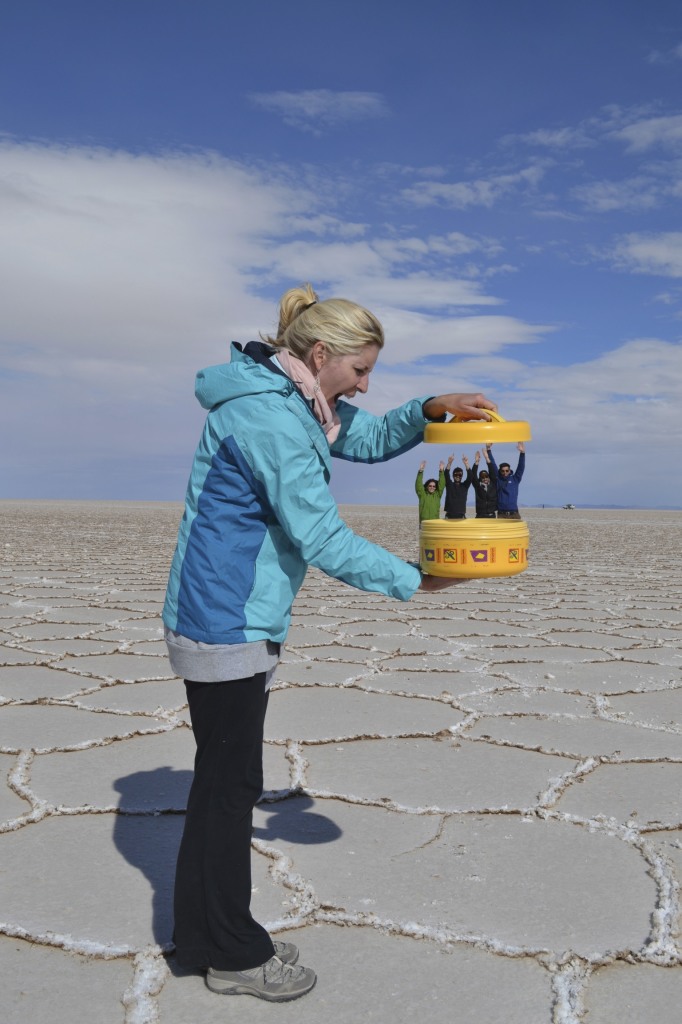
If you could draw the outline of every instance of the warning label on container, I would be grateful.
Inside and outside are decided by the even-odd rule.
[[[469,550],[473,561],[479,563],[488,562],[488,549],[476,550]]]
[[[520,549],[509,549],[509,563],[516,562],[520,562]]]
[[[435,561],[435,549],[424,549],[424,556],[426,561]]]
[[[443,549],[443,556],[444,562],[457,563],[457,549]]]

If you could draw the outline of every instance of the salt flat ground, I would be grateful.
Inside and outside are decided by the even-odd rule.
[[[678,1024],[682,1000],[679,884],[682,876],[682,514],[674,512],[528,510],[532,565],[518,577],[470,583],[403,604],[353,590],[311,569],[299,598],[267,720],[266,790],[254,821],[254,908],[273,933],[293,938],[320,977],[313,993],[277,1007],[249,997],[221,998],[206,991],[201,975],[179,971],[172,956],[171,883],[194,753],[182,683],[170,676],[159,616],[181,508],[171,504],[1,502],[0,556],[0,849],[0,1020],[5,1024],[120,1024],[289,1021],[445,1022],[519,1024]],[[409,559],[417,555],[415,509],[358,506],[341,509],[352,528]]]

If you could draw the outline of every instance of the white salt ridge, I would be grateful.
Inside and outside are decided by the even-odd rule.
[[[552,1024],[581,1024],[584,1020],[584,996],[586,985],[592,970],[591,965],[573,956],[568,962],[555,967],[552,974],[552,988],[555,998],[553,1018]]]
[[[135,955],[133,981],[123,994],[122,1000],[125,1010],[124,1024],[156,1024],[160,1019],[158,1004],[155,997],[159,995],[170,973],[166,962],[158,947],[145,950]]]

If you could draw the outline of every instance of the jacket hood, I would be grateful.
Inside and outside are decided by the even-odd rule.
[[[228,400],[254,394],[260,394],[272,392],[291,393],[294,387],[289,378],[269,360],[276,350],[265,344],[257,342],[249,342],[243,350],[239,344],[231,343],[231,363],[220,364],[203,369],[197,373],[195,384],[195,396],[204,409],[210,409]]]

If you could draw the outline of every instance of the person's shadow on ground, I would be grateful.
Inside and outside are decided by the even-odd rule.
[[[152,932],[155,942],[165,950],[172,950],[173,914],[173,889],[176,859],[184,824],[187,799],[193,775],[192,771],[163,766],[149,771],[140,771],[115,779],[114,786],[120,795],[113,833],[114,843],[124,858],[146,876],[152,888]],[[300,795],[258,805],[254,817],[256,821],[262,811],[268,815],[265,826],[255,825],[253,832],[254,838],[275,843],[277,839],[298,844],[311,844],[333,842],[343,833],[329,817],[309,810],[315,805],[311,797]]]
[[[309,809],[315,806],[315,801],[310,797],[302,795],[289,797],[281,801],[260,803],[255,813],[259,811],[270,814],[264,827],[256,825],[253,830],[254,837],[268,842],[280,839],[285,841],[303,845],[328,843],[337,840],[343,832],[332,819]]]

